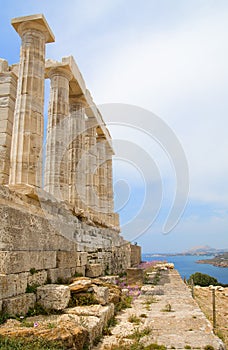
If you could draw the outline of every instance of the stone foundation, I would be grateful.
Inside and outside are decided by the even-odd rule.
[[[79,274],[95,277],[107,274],[116,274],[123,271],[131,266],[131,245],[120,236],[118,232],[109,228],[96,227],[80,220],[63,204],[54,201],[48,204],[49,211],[45,211],[45,204],[40,196],[40,202],[34,198],[14,192],[5,186],[0,186],[0,218],[1,222],[0,233],[0,305],[3,305],[3,310],[11,311],[16,302],[23,306],[22,310],[26,309],[26,301],[29,296],[26,292],[31,286],[62,281],[64,282],[73,276]]]

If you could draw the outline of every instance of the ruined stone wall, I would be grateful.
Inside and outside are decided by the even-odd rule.
[[[0,186],[0,218],[1,222],[0,233],[0,305],[5,313],[12,309],[14,304],[23,304],[23,311],[34,305],[34,295],[28,292],[31,285],[42,285],[48,282],[63,282],[78,273],[92,277],[97,277],[104,274],[116,274],[130,266],[130,244],[126,241],[115,231],[108,228],[100,228],[81,221],[68,210],[63,204],[42,198],[45,193],[40,192],[40,201],[27,195],[20,195],[10,190],[4,186]]]
[[[141,260],[141,247],[137,245],[131,245],[131,259],[130,257],[131,262],[131,266],[134,267],[138,266],[140,264]]]

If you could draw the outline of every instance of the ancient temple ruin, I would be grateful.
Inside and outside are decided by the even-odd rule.
[[[33,15],[12,19],[12,25],[21,38],[20,62],[9,66],[7,60],[0,58],[0,217],[1,221],[0,234],[0,309],[7,313],[15,312],[19,309],[25,312],[34,302],[34,295],[25,291],[29,284],[42,284],[68,278],[77,273],[93,277],[99,276],[105,273],[116,273],[140,261],[140,248],[133,246],[120,235],[119,219],[118,214],[114,212],[112,170],[113,149],[109,132],[98,109],[94,103],[73,57],[64,57],[61,62],[45,59],[45,45],[56,40],[43,15]],[[50,79],[50,94],[49,98],[47,136],[44,144],[44,79]]]

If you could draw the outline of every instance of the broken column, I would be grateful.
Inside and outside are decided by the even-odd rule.
[[[51,64],[46,67],[46,75],[51,79],[50,97],[48,113],[48,127],[47,134],[46,155],[45,170],[44,189],[59,200],[68,201],[68,193],[67,148],[70,141],[69,138],[69,82],[72,78],[72,74],[68,65],[64,66],[63,64],[55,62],[56,63]]]
[[[0,59],[0,157],[1,161],[0,166],[0,183],[5,185],[9,183],[10,161],[11,144],[15,105],[17,84],[17,76],[13,72],[9,70],[8,63],[6,60]]]
[[[17,95],[14,118],[13,132],[12,135],[10,182],[11,185],[16,185],[27,184],[33,186],[40,186],[41,184],[43,128],[44,87],[45,50],[45,44],[54,41],[54,37],[43,15],[34,15],[32,16],[20,17],[12,20],[12,24],[14,28],[20,36],[22,41],[21,47],[19,71]]]

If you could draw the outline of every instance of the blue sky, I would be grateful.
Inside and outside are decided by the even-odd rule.
[[[20,39],[10,24],[11,18],[36,13],[43,13],[55,35],[57,42],[47,45],[47,57],[59,60],[64,56],[73,55],[80,69],[96,103],[100,105],[113,103],[133,105],[151,111],[167,124],[173,131],[180,142],[185,153],[189,169],[189,197],[186,209],[179,222],[173,230],[167,234],[163,234],[163,227],[171,206],[175,190],[175,172],[168,156],[154,140],[147,142],[142,134],[132,134],[132,130],[110,125],[110,129],[114,140],[124,140],[131,150],[130,142],[136,144],[149,154],[150,160],[155,162],[156,166],[150,171],[143,166],[137,167],[137,159],[134,166],[122,159],[116,159],[114,163],[116,208],[120,210],[123,234],[142,245],[144,252],[164,252],[181,251],[190,247],[207,244],[219,248],[228,247],[228,164],[226,155],[228,147],[228,96],[228,2],[220,0],[185,0],[144,0],[140,1],[120,0],[68,0],[64,2],[57,0],[31,0],[27,1],[9,0],[2,2],[0,16],[0,57],[7,59],[11,65],[19,61]],[[146,222],[151,223],[150,228],[141,237],[137,238]],[[142,210],[143,199],[147,196],[151,204]],[[104,112],[104,117],[108,124],[116,121],[114,116],[112,120]]]

